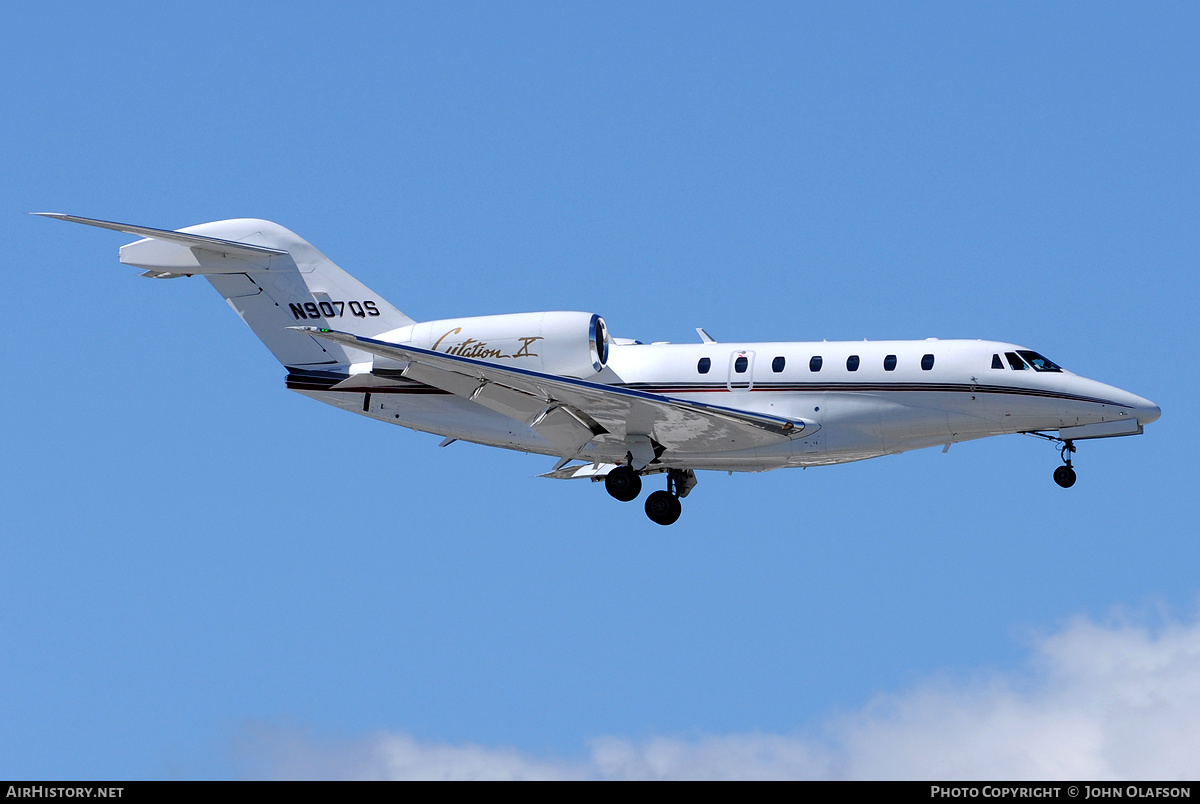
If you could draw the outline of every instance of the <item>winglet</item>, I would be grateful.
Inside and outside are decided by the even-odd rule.
[[[716,341],[706,332],[704,328],[699,327],[695,328],[703,343],[715,343]]]

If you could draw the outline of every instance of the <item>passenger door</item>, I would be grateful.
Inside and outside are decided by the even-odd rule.
[[[739,350],[730,355],[727,386],[730,391],[739,392],[750,391],[753,387],[754,351]]]

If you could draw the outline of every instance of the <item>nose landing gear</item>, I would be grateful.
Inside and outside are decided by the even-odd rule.
[[[1036,431],[1031,431],[1024,434],[1060,443],[1060,455],[1064,465],[1056,468],[1053,474],[1054,482],[1062,488],[1070,488],[1075,484],[1077,477],[1072,464],[1071,456],[1076,450],[1072,439],[1065,439],[1042,432]]]
[[[1072,465],[1071,454],[1075,452],[1075,448],[1071,440],[1064,440],[1060,452],[1064,465],[1056,468],[1053,474],[1054,480],[1056,484],[1063,488],[1070,488],[1076,483],[1076,473]]]

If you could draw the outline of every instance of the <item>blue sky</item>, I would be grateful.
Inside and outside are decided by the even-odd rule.
[[[502,4],[259,7],[220,3],[14,6],[4,25],[1,216],[10,318],[0,495],[0,776],[41,779],[305,776],[1171,776],[1195,779],[1200,695],[1195,398],[1200,93],[1194,5],[1048,4]],[[554,461],[455,443],[347,415],[284,390],[282,369],[202,280],[144,281],[116,258],[127,237],[27,216],[45,210],[172,228],[229,217],[264,217],[288,226],[417,320],[542,309],[595,310],[618,336],[690,342],[698,325],[724,341],[981,337],[1020,342],[1077,372],[1154,399],[1164,414],[1142,437],[1081,444],[1073,490],[1053,485],[1054,447],[1016,436],[837,467],[747,475],[703,474],[677,525],[664,530],[593,485],[534,479]]]

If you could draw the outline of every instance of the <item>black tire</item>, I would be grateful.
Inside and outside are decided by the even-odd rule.
[[[675,523],[681,514],[682,507],[677,497],[666,491],[659,490],[649,495],[645,504],[646,515],[655,523],[666,526]]]
[[[640,494],[642,484],[640,476],[628,466],[619,466],[608,473],[605,478],[605,488],[610,495],[619,501],[628,502],[635,500]]]
[[[1054,472],[1054,482],[1063,488],[1070,488],[1076,483],[1076,473],[1072,467],[1064,465],[1057,468]]]

